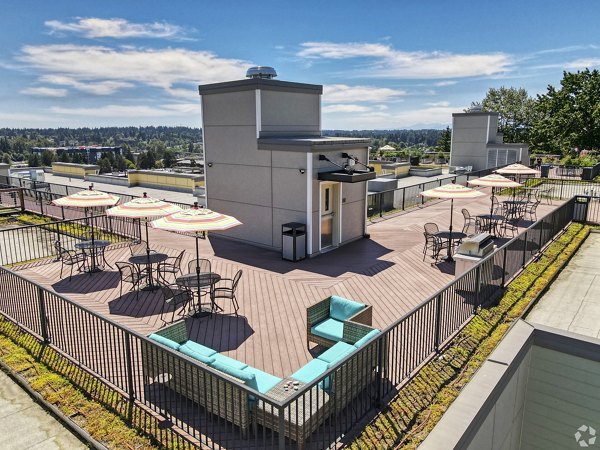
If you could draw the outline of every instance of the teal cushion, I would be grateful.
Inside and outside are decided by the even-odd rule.
[[[339,342],[320,355],[319,354],[318,359],[328,363],[335,363],[354,351],[357,348],[350,344],[343,342]]]
[[[367,334],[355,343],[354,345],[357,349],[372,339],[381,332],[377,329],[373,329]]]
[[[214,350],[206,346],[200,344],[189,340],[182,344],[182,347],[185,347],[194,352],[202,355],[206,357],[210,357],[218,353]]]
[[[311,328],[311,332],[316,335],[320,336],[333,341],[341,341],[343,336],[343,329],[344,327],[343,322],[330,318],[318,323]]]
[[[295,379],[305,383],[309,383],[322,375],[326,371],[329,364],[319,359],[314,359],[308,363],[290,376]]]
[[[214,361],[210,366],[219,371],[234,377],[246,383],[256,383],[253,381],[255,377],[254,373],[241,370],[219,362],[220,361]]]
[[[179,351],[184,354],[205,364],[210,364],[215,361],[215,357],[208,357],[200,353],[194,351],[184,345],[180,346]]]
[[[246,384],[261,393],[266,393],[282,380],[282,379],[272,375],[250,366],[249,366],[245,368],[244,367],[243,372],[251,373],[254,374],[254,378],[252,382],[246,382]]]
[[[152,340],[168,347],[174,350],[178,350],[180,348],[180,344],[174,341],[160,335],[156,334],[152,334],[148,337]]]
[[[360,311],[365,308],[365,305],[357,302],[333,295],[330,299],[330,312],[329,316],[334,319],[341,321],[345,321]]]
[[[249,365],[226,356],[219,353],[215,353],[212,357],[215,358],[215,362],[226,365],[238,370],[242,370]],[[214,363],[210,364],[214,367]]]

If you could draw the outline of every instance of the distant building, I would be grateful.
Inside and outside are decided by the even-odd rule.
[[[32,153],[41,154],[45,151],[50,151],[56,154],[62,152],[67,153],[71,158],[76,154],[82,155],[85,161],[90,164],[96,163],[101,158],[103,153],[112,152],[115,156],[124,154],[121,146],[69,146],[67,147],[34,147],[31,149]]]
[[[498,122],[499,114],[494,112],[484,112],[474,109],[465,113],[453,113],[452,118],[452,130],[451,149],[449,165],[453,167],[471,167],[475,171],[520,162],[524,164],[529,164],[529,149],[527,144],[519,143],[504,143],[502,133],[498,133]]]

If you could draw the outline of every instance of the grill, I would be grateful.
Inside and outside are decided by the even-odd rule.
[[[481,233],[464,239],[457,249],[457,253],[462,255],[478,257],[482,258],[490,253],[494,250],[494,242],[491,235],[487,233]]]

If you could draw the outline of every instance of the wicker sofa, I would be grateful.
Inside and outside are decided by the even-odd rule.
[[[333,295],[307,308],[307,347],[309,347],[311,342],[327,347],[332,347],[338,342],[342,341],[348,343],[353,343],[359,340],[363,335],[360,327],[355,325],[366,325],[370,327],[372,324],[372,306],[360,303],[337,296]]]

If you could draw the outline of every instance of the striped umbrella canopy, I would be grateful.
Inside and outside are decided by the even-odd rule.
[[[494,195],[494,191],[496,187],[505,188],[512,188],[521,187],[522,184],[498,174],[492,174],[473,180],[469,180],[468,184],[476,186],[488,187],[492,187],[492,198]],[[490,215],[493,214],[493,202],[490,211]]]
[[[457,184],[451,183],[421,192],[420,195],[424,197],[446,199],[451,199],[450,225],[449,226],[450,236],[446,260],[449,261],[454,261],[451,254],[452,242],[452,235],[453,203],[454,199],[470,199],[485,196],[485,194],[474,189]]]
[[[500,174],[515,175],[536,175],[540,173],[539,171],[526,166],[521,164],[512,164],[497,170],[495,172]]]
[[[108,206],[115,206],[120,200],[120,198],[114,195],[94,190],[91,185],[88,190],[83,190],[73,194],[53,200],[52,203],[57,206],[86,208]]]
[[[144,192],[142,197],[134,199],[121,205],[110,208],[106,211],[109,216],[124,217],[136,219],[146,219],[154,217],[161,217],[181,211],[180,207],[162,200],[150,197]],[[146,234],[147,253],[150,253],[148,230],[148,221],[145,221]]]

